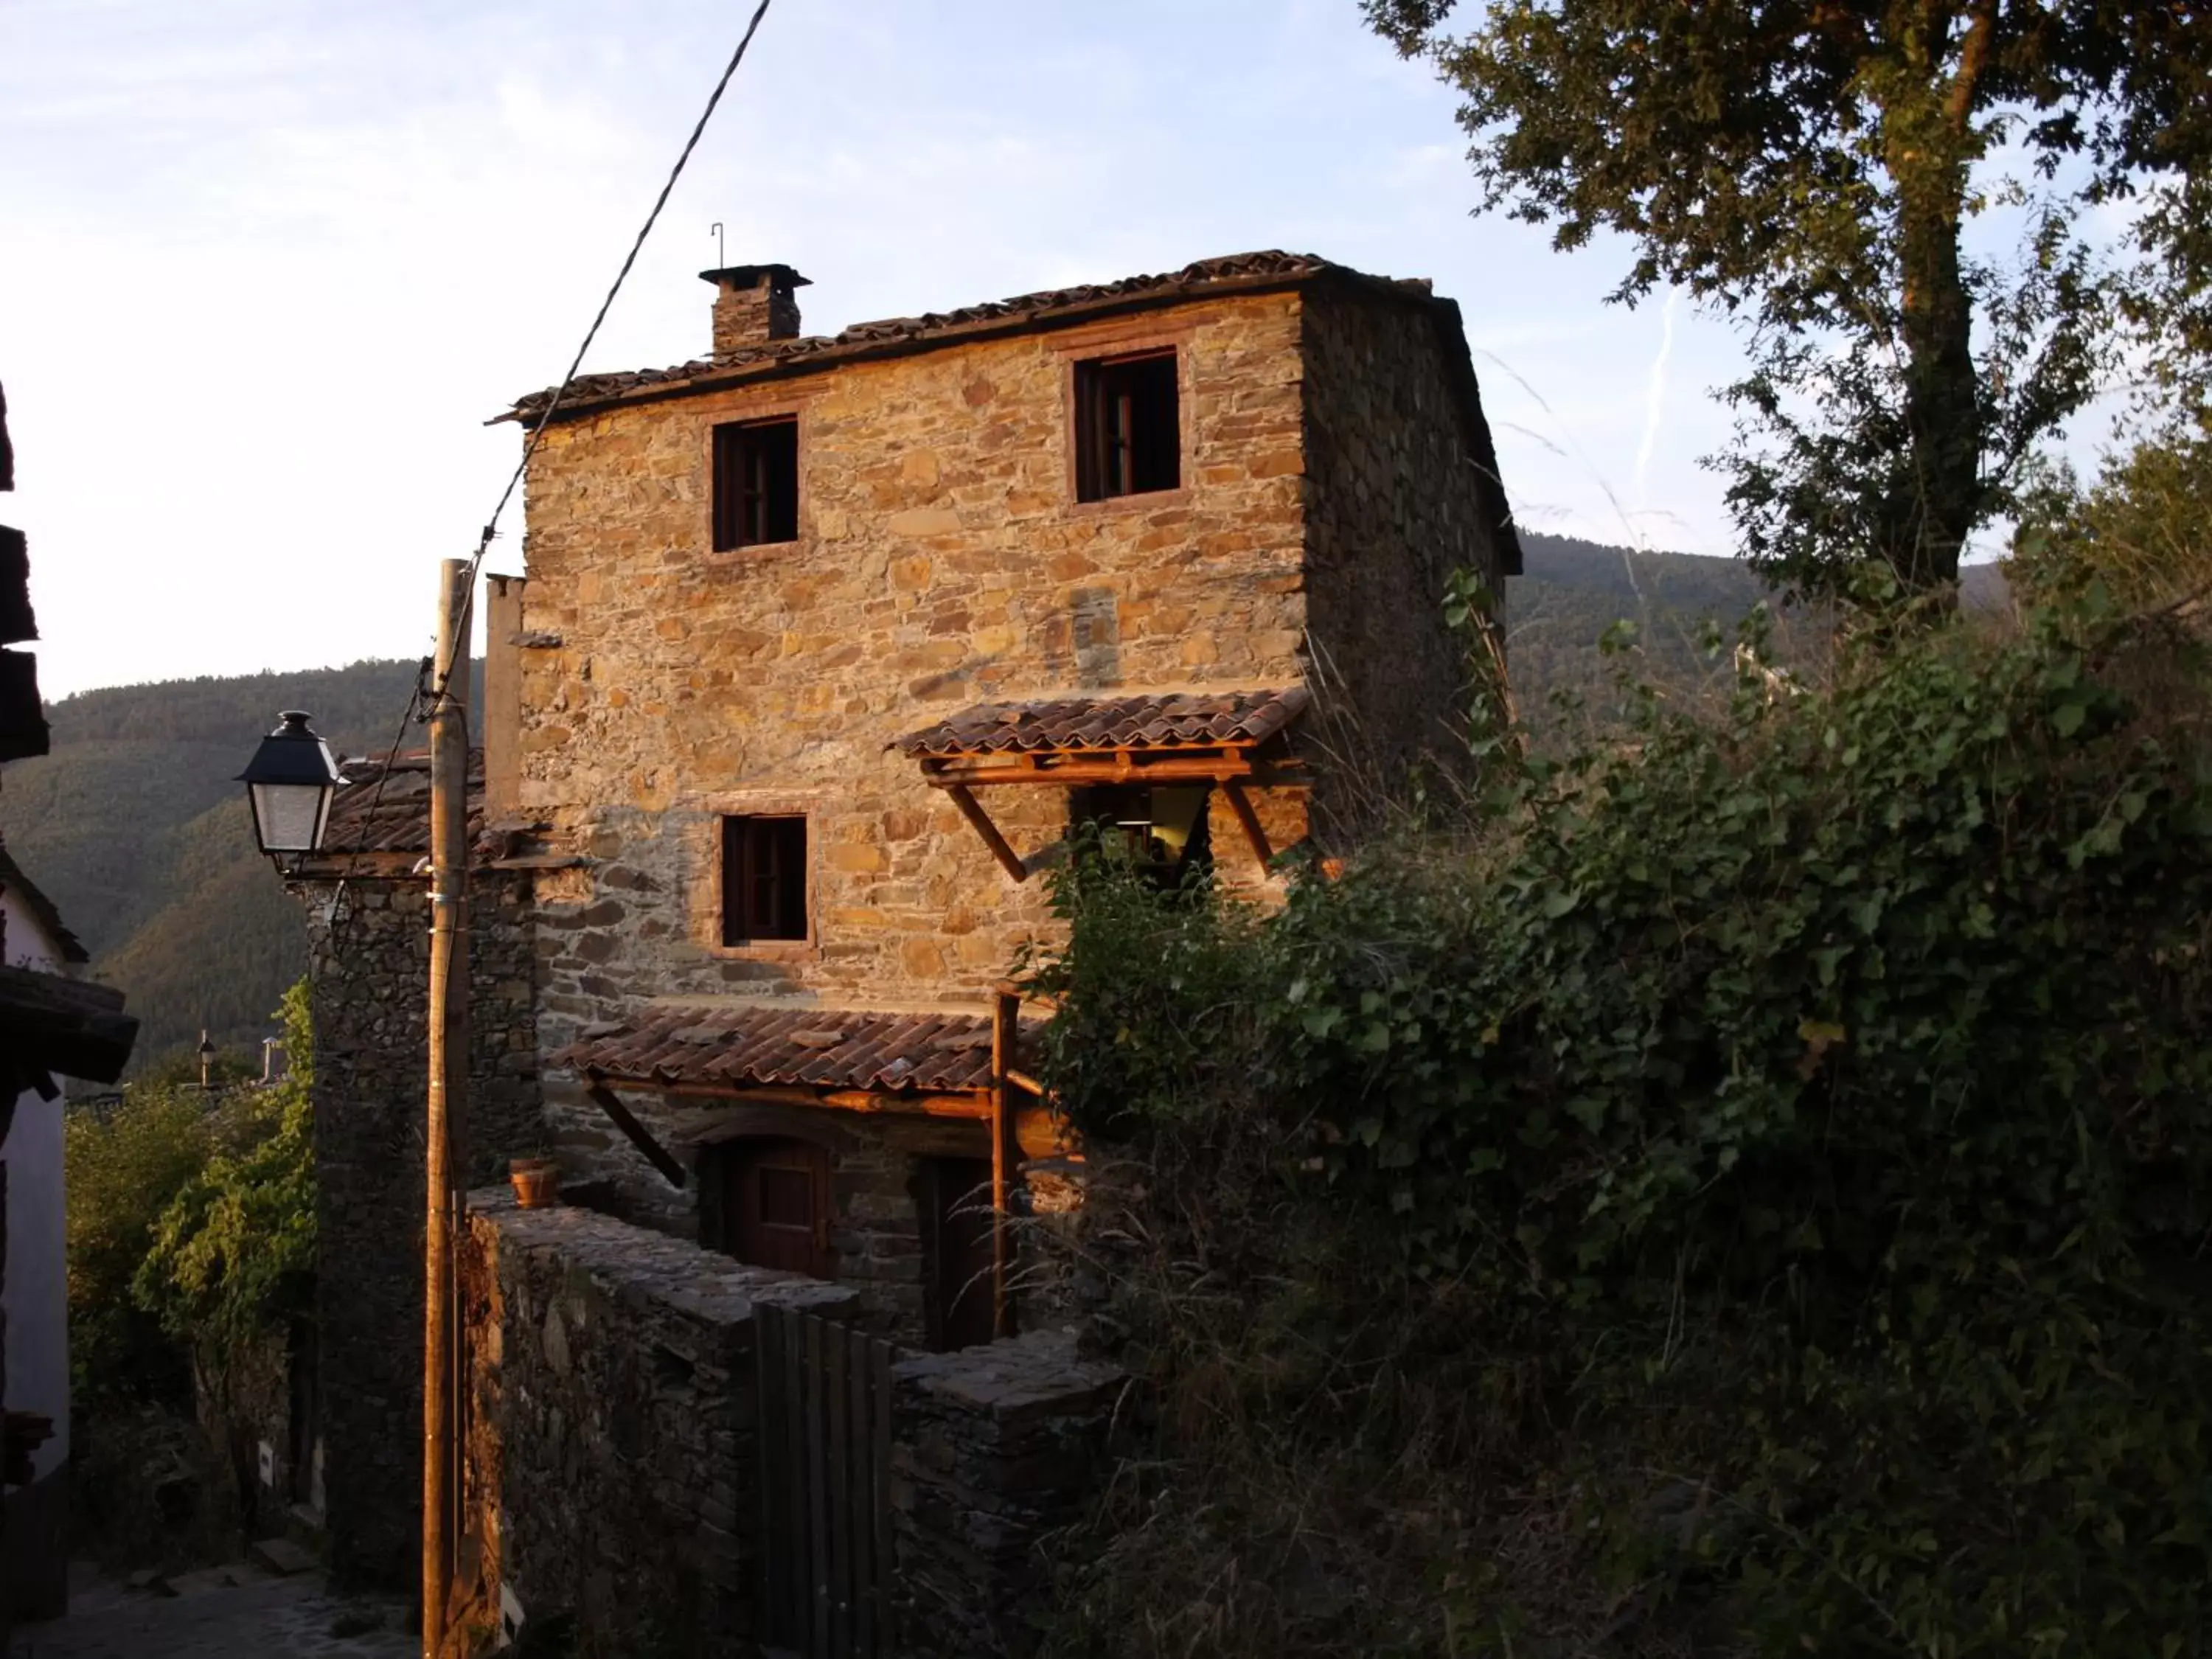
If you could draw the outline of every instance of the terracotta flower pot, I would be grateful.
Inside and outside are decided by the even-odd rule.
[[[510,1180],[519,1206],[525,1208],[550,1207],[559,1203],[559,1170],[553,1160],[547,1158],[519,1158],[510,1161]]]

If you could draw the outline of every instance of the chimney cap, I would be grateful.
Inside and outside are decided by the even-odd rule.
[[[730,289],[743,290],[761,286],[763,277],[773,290],[787,292],[798,287],[811,285],[811,281],[787,264],[774,263],[734,265],[699,272],[701,279]]]

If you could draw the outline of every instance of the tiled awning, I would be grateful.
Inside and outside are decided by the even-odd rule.
[[[895,1013],[756,1005],[745,1006],[655,1006],[616,1028],[598,1028],[555,1056],[555,1063],[574,1068],[592,1080],[682,1092],[782,1085],[818,1090],[933,1094],[987,1093],[991,1087],[991,1020],[984,1015],[957,1012]]]
[[[1100,699],[1078,698],[975,705],[923,729],[902,735],[891,746],[917,759],[1018,753],[1085,755],[1255,747],[1281,732],[1307,708],[1310,695],[1302,684],[1278,690],[1153,694]]]
[[[1242,786],[1297,781],[1297,760],[1283,737],[1311,702],[1307,687],[1251,691],[1154,693],[1102,699],[1060,699],[975,705],[887,745],[920,762],[926,781],[944,790],[1012,879],[1024,880],[1030,871],[971,792],[978,787],[1026,784],[1045,786],[1218,784],[1263,866],[1273,854]]]

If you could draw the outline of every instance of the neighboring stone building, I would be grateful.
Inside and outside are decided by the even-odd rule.
[[[1347,837],[1418,763],[1455,767],[1462,658],[1443,616],[1448,576],[1471,567],[1494,592],[1520,561],[1456,307],[1429,291],[1301,256],[1265,253],[811,337],[799,335],[796,271],[777,264],[714,270],[713,356],[673,370],[583,377],[556,405],[527,473],[527,577],[491,580],[473,897],[474,1100],[462,1155],[478,1180],[514,1153],[552,1152],[574,1201],[746,1263],[841,1283],[857,1318],[908,1347],[960,1348],[1009,1323],[994,1297],[994,1173],[1055,1206],[1071,1201],[1069,1151],[1041,1110],[1009,1111],[1009,1029],[994,993],[1025,943],[1055,933],[1040,870],[1066,854],[1075,825],[1098,822],[1170,879],[1194,862],[1249,895],[1279,891],[1279,854]],[[324,859],[301,871],[314,920],[325,1376],[348,1380],[323,1413],[332,1535],[386,1564],[405,1559],[419,1423],[422,895],[422,775],[351,763]],[[665,1243],[638,1237],[639,1273],[663,1284]],[[508,417],[534,424],[550,395],[538,393]]]
[[[304,1484],[342,1571],[368,1580],[404,1583],[417,1559],[421,1468],[428,891],[418,869],[428,847],[426,757],[410,753],[391,766],[355,759],[328,828],[325,855],[291,872],[307,903],[309,990],[316,1047],[313,1092],[318,1186],[317,1372],[321,1380]],[[461,1127],[462,1176],[473,1185],[497,1176],[507,1158],[540,1147],[527,872],[501,866],[499,839],[486,839],[477,813],[471,884],[470,1115]],[[481,791],[482,759],[472,756],[471,787]]]
[[[58,1074],[111,1084],[118,1078],[136,1038],[137,1021],[123,1012],[123,994],[77,979],[87,954],[46,898],[0,847],[0,1651],[14,1617],[52,1618],[66,1610],[70,1410],[63,1111]],[[0,648],[0,763],[46,753],[48,737],[30,653]],[[19,644],[39,637],[29,596],[27,541],[21,531],[0,525],[0,644]],[[14,489],[14,465],[3,395],[0,395],[0,492]]]

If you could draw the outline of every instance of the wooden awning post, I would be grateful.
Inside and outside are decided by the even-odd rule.
[[[994,1337],[1006,1337],[1016,1334],[1011,1287],[1012,1244],[1009,1202],[1015,1148],[1012,1141],[1016,1121],[1012,1096],[1019,1010],[1019,994],[1003,982],[994,995],[992,1032],[992,1079]]]

